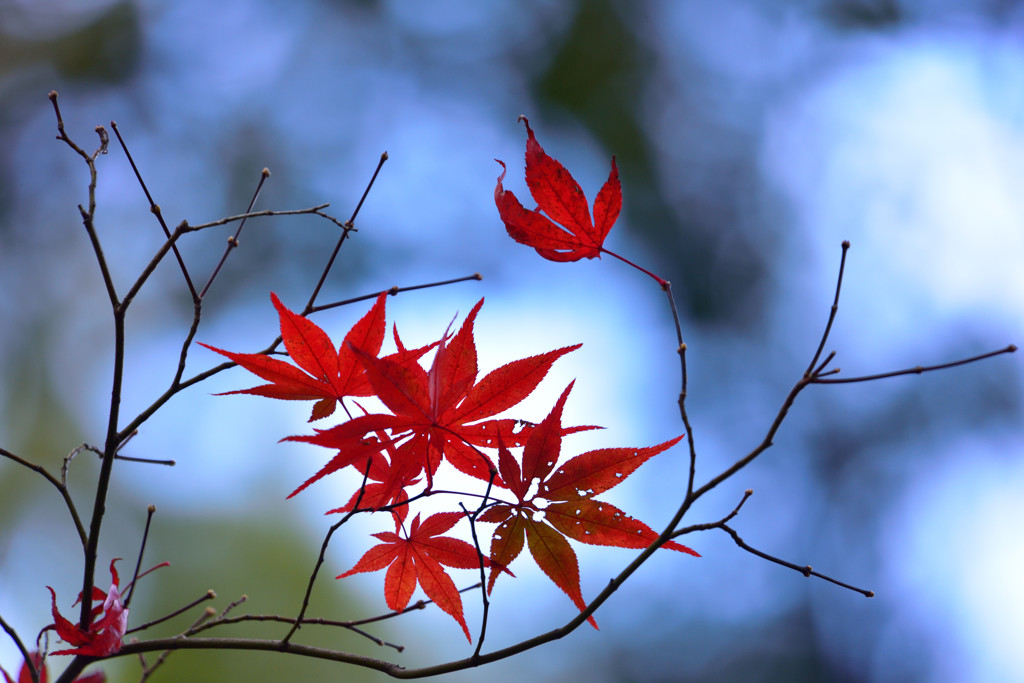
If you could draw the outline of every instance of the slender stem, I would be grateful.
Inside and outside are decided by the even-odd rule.
[[[152,519],[156,509],[155,505],[150,505],[147,509],[147,517],[144,529],[143,537],[141,542],[136,564],[128,595],[124,598],[123,605],[127,609],[133,596],[136,585],[138,579],[145,548],[148,538]]]
[[[228,238],[225,251],[210,276],[207,282],[199,293],[198,298],[200,300],[204,299],[207,292],[217,276],[229,255],[239,244],[239,239],[241,232],[244,227],[247,217],[243,217],[240,222],[234,234]],[[269,168],[263,168],[261,174],[260,179],[247,207],[245,214],[251,212],[265,182],[270,175]]]
[[[167,621],[181,614],[206,601],[216,598],[216,594],[213,590],[209,590],[202,596],[192,601],[186,605],[162,617],[127,630],[125,634],[129,634],[143,631],[151,627]]]
[[[309,208],[290,210],[271,210],[249,211],[245,213],[226,217],[213,221],[196,225],[190,225],[186,223],[182,226],[182,231],[188,233],[225,225],[234,222],[243,221],[249,218],[286,216],[295,215],[318,215],[330,217],[322,213],[322,209],[329,207],[330,203],[323,203]]]
[[[404,287],[394,286],[389,289],[348,299],[338,301],[327,304],[312,306],[306,315],[367,300],[374,299],[382,293],[386,292],[390,295],[394,296],[402,292],[407,292],[469,281],[479,281],[484,278],[479,272],[472,275],[466,276],[428,283]]]
[[[828,338],[837,313],[839,300],[847,254],[850,247],[850,242],[844,240],[841,245],[842,251],[834,298],[824,333],[821,338],[818,347],[809,364],[804,374],[805,378],[811,376],[822,353]]]
[[[320,569],[325,559],[326,552],[331,538],[337,530],[359,511],[359,506],[365,493],[368,477],[372,463],[372,459],[368,457],[361,486],[355,502],[352,509],[340,520],[329,528],[323,542],[315,565],[308,582],[302,605],[292,627],[281,641],[282,645],[286,644],[300,627],[309,605],[312,591]]]
[[[304,309],[303,315],[308,314],[312,309],[319,293],[322,288],[340,250],[350,231],[354,230],[354,222],[378,175],[383,165],[389,159],[388,154],[385,150],[381,156],[375,169],[361,197],[348,221],[341,225],[342,232]]]
[[[171,241],[171,233],[162,215],[160,206],[155,203],[127,146],[119,131],[116,122],[111,121],[111,126],[132,169],[150,205],[150,210],[156,217],[167,239]],[[196,290],[177,246],[172,242],[171,247],[184,277],[185,282],[194,301],[197,297]]]
[[[122,390],[125,342],[124,309],[116,305],[113,312],[115,337],[114,350],[114,363],[107,431],[100,471],[96,487],[96,492],[85,552],[85,565],[83,573],[82,596],[91,596],[92,592],[99,539],[113,465],[120,440],[117,428]],[[84,630],[88,630],[92,619],[91,607],[93,602],[89,599],[83,599],[79,626]]]
[[[6,449],[0,448],[0,455],[9,459],[41,475],[56,488],[61,495],[70,514],[81,541],[83,548],[87,545],[87,538],[85,529],[73,500],[65,482],[59,480],[43,467],[30,462]]]
[[[1016,345],[1011,344],[1003,348],[967,358],[941,364],[928,366],[916,366],[912,368],[864,376],[844,378],[835,378],[823,379],[817,376],[810,381],[816,384],[837,384],[865,382],[906,375],[919,374],[933,371],[946,369],[971,363],[1008,353],[1013,353],[1017,351]]]
[[[668,281],[622,256],[616,253],[602,247],[600,251],[616,258],[653,278],[663,289],[669,286]]]
[[[28,669],[33,682],[38,683],[40,674],[31,655],[13,627],[12,627],[0,616],[0,627],[6,632],[22,655],[25,665]]]
[[[739,536],[737,532],[725,523],[715,525],[730,535],[734,541],[740,548],[761,558],[799,572],[806,577],[814,576],[839,586],[861,594],[869,598],[875,595],[873,591],[856,587],[815,571],[810,565],[800,566],[765,553],[750,546]]]

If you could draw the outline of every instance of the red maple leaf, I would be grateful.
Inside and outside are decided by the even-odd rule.
[[[555,360],[580,346],[576,345],[513,361],[489,373],[477,382],[477,356],[473,333],[474,320],[483,302],[482,298],[471,311],[458,332],[439,341],[431,368],[427,371],[415,361],[389,357],[377,358],[361,349],[353,349],[363,362],[374,393],[392,413],[362,415],[331,429],[308,436],[292,436],[285,440],[300,441],[337,449],[339,453],[329,466],[333,472],[349,465],[361,466],[372,451],[379,451],[391,444],[397,444],[391,465],[397,474],[392,481],[409,481],[426,469],[428,485],[443,459],[461,471],[487,481],[496,470],[491,460],[480,448],[495,448],[499,433],[506,443],[521,445],[532,428],[513,419],[487,419],[518,404],[535,389]],[[368,441],[367,434],[385,430],[391,433],[391,439]]]
[[[526,125],[528,136],[526,151],[526,182],[538,207],[536,210],[526,210],[512,192],[504,189],[505,163],[497,161],[504,168],[496,183],[495,201],[508,233],[516,241],[535,248],[543,258],[561,262],[600,257],[605,239],[621,211],[622,203],[621,187],[614,156],[609,177],[595,199],[592,219],[587,200],[578,183],[564,166],[546,153],[537,141],[526,117],[520,117]]]
[[[400,467],[403,457],[391,443],[386,443],[385,448],[388,454],[387,458],[380,452],[373,453],[368,460],[368,466],[349,463],[363,470],[365,480],[374,482],[365,484],[355,491],[345,506],[327,511],[327,514],[348,512],[355,509],[357,502],[360,509],[376,510],[389,505],[398,505],[393,510],[403,522],[408,512],[408,505],[400,505],[408,499],[404,488],[418,483],[419,479],[406,479],[406,473]],[[289,496],[293,496],[314,481],[336,470],[333,465],[337,462],[350,460],[340,452],[329,464]],[[378,440],[387,440],[384,435],[378,433]]]
[[[110,564],[110,572],[112,576],[112,585],[107,593],[98,588],[93,588],[92,601],[102,601],[100,605],[93,607],[93,616],[100,618],[93,621],[86,631],[62,616],[57,609],[55,592],[51,587],[47,587],[51,594],[54,623],[46,628],[54,628],[60,638],[75,647],[52,653],[56,655],[83,655],[103,657],[119,652],[127,625],[128,611],[122,604],[119,589],[119,578],[114,564],[121,558],[114,558]]]
[[[651,457],[675,445],[683,436],[646,448],[610,448],[591,451],[572,458],[553,472],[559,458],[562,438],[561,415],[572,384],[562,394],[548,416],[532,431],[523,448],[521,467],[503,443],[499,444],[499,471],[503,481],[519,501],[514,504],[500,503],[484,511],[478,521],[498,523],[492,539],[490,558],[495,567],[506,567],[519,555],[526,544],[541,570],[565,593],[581,611],[587,609],[582,597],[577,557],[566,538],[589,544],[643,549],[659,537],[650,527],[607,502],[598,501],[593,498],[619,484]],[[698,556],[694,550],[670,540],[663,547]],[[488,591],[493,589],[497,574],[493,569],[488,581]],[[597,629],[596,621],[589,616],[590,623]]]
[[[239,365],[271,383],[248,389],[225,392],[225,394],[253,394],[283,400],[316,400],[309,422],[332,415],[337,404],[345,396],[370,396],[373,392],[366,379],[363,365],[357,358],[351,347],[356,347],[376,356],[380,351],[386,331],[385,318],[385,300],[388,293],[382,292],[371,309],[347,333],[342,344],[336,350],[329,336],[313,322],[291,311],[283,305],[275,294],[271,292],[271,299],[279,315],[281,333],[285,348],[296,366],[260,353],[237,353],[217,348],[200,342],[201,345],[225,356]]]
[[[377,571],[388,567],[385,582],[385,598],[388,606],[396,612],[406,608],[418,583],[430,599],[459,623],[468,640],[472,641],[464,616],[463,606],[459,592],[444,566],[466,569],[479,569],[482,561],[485,567],[491,566],[488,558],[480,556],[475,547],[464,541],[440,535],[451,529],[465,515],[462,511],[432,514],[421,523],[419,513],[413,520],[408,532],[404,537],[397,532],[404,529],[396,516],[396,532],[381,532],[373,535],[383,542],[369,549],[352,569],[336,577],[340,579],[357,573]]]
[[[42,656],[39,652],[32,652],[30,655],[34,666],[39,676],[39,683],[48,683],[49,679],[48,669]],[[105,683],[106,677],[103,672],[98,672],[81,677],[76,678],[74,683]],[[22,666],[18,674],[17,683],[31,683],[32,679],[30,670],[27,662],[23,662]],[[2,667],[0,667],[0,671],[3,675],[6,683],[16,683]]]

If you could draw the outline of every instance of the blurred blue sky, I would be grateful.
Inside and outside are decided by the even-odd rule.
[[[521,414],[540,419],[569,380],[578,379],[565,420],[608,427],[570,440],[566,449],[652,444],[680,434],[674,331],[664,297],[653,282],[613,260],[554,265],[507,238],[492,203],[499,158],[510,164],[506,186],[524,198],[522,113],[528,115],[545,149],[567,165],[592,200],[617,154],[626,206],[606,245],[674,281],[691,371],[689,404],[700,455],[697,480],[705,481],[756,445],[813,352],[831,302],[842,239],[853,242],[831,348],[847,376],[942,362],[1024,341],[1024,6],[1011,2],[856,0],[697,2],[243,2],[0,1],[0,287],[0,350],[17,361],[0,386],[0,445],[17,450],[53,445],[49,465],[80,441],[100,442],[109,392],[109,313],[74,205],[85,199],[85,167],[58,143],[47,91],[57,88],[70,135],[90,148],[93,126],[115,119],[169,223],[199,223],[242,211],[264,165],[273,171],[258,207],[284,209],[331,201],[334,214],[347,219],[384,149],[390,155],[320,301],[481,272],[485,280],[390,298],[388,310],[408,344],[431,341],[484,295],[477,327],[481,369],[574,342],[585,346],[560,362]],[[687,538],[705,557],[658,556],[597,614],[600,625],[491,669],[495,681],[529,666],[540,680],[564,680],[569,670],[593,680],[780,680],[905,681],[1024,680],[1024,588],[1021,364],[1014,356],[938,374],[806,391],[766,456],[695,506],[688,523],[718,520],[752,487],[755,493],[734,525],[753,546],[877,592],[872,601],[744,554],[722,533]],[[172,471],[122,467],[115,480],[126,510],[155,503],[166,519],[298,515],[311,562],[327,524],[322,515],[357,483],[324,481],[292,501],[283,497],[324,462],[318,449],[275,441],[306,430],[307,407],[211,394],[256,383],[236,369],[170,403],[132,443],[136,454],[179,461]],[[277,333],[269,290],[295,308],[306,300],[336,233],[325,221],[283,219],[251,223],[212,292],[198,340],[238,351],[260,349]],[[56,497],[41,488],[15,505],[10,483],[0,546],[0,614],[32,634],[48,619],[39,577],[71,594],[80,569],[54,542]],[[126,413],[147,406],[168,382],[192,309],[178,270],[168,261],[132,311]],[[100,160],[98,221],[116,280],[124,288],[162,239],[120,150]],[[496,588],[487,644],[497,647],[566,622],[575,611],[559,590],[520,559],[517,579]],[[680,448],[653,461],[608,499],[655,526],[667,521],[685,484],[686,455]],[[429,611],[403,618],[404,662],[424,664],[469,654],[453,621]],[[579,548],[585,598],[595,595],[632,555],[618,550]],[[351,567],[379,522],[361,519],[328,556],[330,577]],[[219,257],[225,233],[191,235],[183,247],[195,274],[206,274]],[[379,573],[345,579],[361,595],[363,616],[385,610]],[[320,314],[317,322],[339,338],[369,305]],[[134,553],[135,527],[104,537],[107,555]],[[191,373],[218,362],[198,348],[189,356]],[[0,664],[16,669],[11,641],[0,639]],[[478,605],[466,599],[472,631]]]

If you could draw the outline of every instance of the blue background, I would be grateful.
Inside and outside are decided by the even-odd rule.
[[[584,2],[64,2],[0,3],[0,353],[0,444],[56,470],[75,444],[102,442],[111,367],[109,310],[75,205],[86,200],[87,169],[59,142],[47,93],[57,88],[70,135],[91,149],[94,126],[115,119],[169,223],[199,223],[243,211],[264,165],[273,171],[257,208],[292,209],[329,201],[336,216],[347,219],[384,149],[390,156],[320,299],[326,301],[481,272],[484,280],[391,297],[388,311],[409,344],[430,342],[484,295],[477,331],[482,368],[581,341],[518,414],[538,420],[574,377],[566,421],[608,427],[567,441],[568,454],[601,446],[654,444],[680,434],[674,330],[664,297],[652,280],[612,259],[555,265],[507,238],[492,203],[498,157],[510,165],[506,186],[524,198],[522,113],[592,200],[617,155],[625,208],[606,245],[674,282],[690,364],[690,408],[699,454],[698,482],[706,481],[755,446],[813,353],[831,304],[842,239],[853,242],[838,318],[828,347],[847,376],[950,361],[1024,340],[1024,94],[1024,8],[1013,2],[890,1]],[[1023,680],[1021,362],[1013,356],[936,374],[806,390],[767,454],[694,507],[686,523],[719,520],[750,487],[755,493],[733,525],[753,547],[877,592],[873,600],[757,559],[716,531],[685,538],[704,558],[660,552],[597,613],[599,624],[515,659],[443,680],[567,680],[928,681]],[[142,583],[130,619],[135,625],[215,588],[218,609],[246,592],[249,611],[293,613],[328,522],[321,513],[348,498],[356,480],[324,481],[293,500],[283,497],[323,463],[326,452],[277,439],[306,431],[307,406],[210,394],[252,385],[248,374],[234,369],[173,400],[130,443],[130,455],[177,460],[174,469],[119,463],[100,556],[135,558],[147,504],[158,508],[147,560],[173,563]],[[198,340],[239,351],[262,349],[277,331],[269,290],[297,309],[306,301],[337,231],[324,220],[283,218],[251,221],[207,301]],[[54,490],[23,469],[2,462],[0,476],[0,613],[28,639],[49,621],[47,585],[55,586],[66,610],[78,587],[81,561]],[[167,387],[193,307],[176,266],[168,260],[131,311],[124,415],[137,414]],[[118,286],[125,288],[163,240],[123,154],[115,148],[99,162],[98,225]],[[523,558],[495,591],[486,650],[561,625],[576,612],[565,596]],[[381,521],[361,518],[332,544],[317,594],[317,616],[359,618],[384,612],[382,573],[332,580],[358,560]],[[407,648],[401,655],[348,635],[321,634],[319,642],[419,666],[471,653],[454,621],[430,608],[382,625],[380,635]],[[312,680],[360,672],[266,655],[179,652],[151,680]],[[606,498],[655,527],[669,520],[685,487],[686,451],[678,448],[653,460]],[[596,594],[633,556],[618,549],[579,548],[585,599]],[[190,234],[182,247],[198,281],[211,270],[228,232]],[[97,464],[84,452],[72,465],[75,498],[86,511]],[[359,303],[315,318],[338,339],[367,307]],[[137,665],[127,659],[104,665],[114,680],[138,680]],[[189,355],[190,374],[219,361],[198,347]],[[3,638],[0,663],[16,671],[18,652]],[[466,615],[475,634],[479,602],[469,594]]]

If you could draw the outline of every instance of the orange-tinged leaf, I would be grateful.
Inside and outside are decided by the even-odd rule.
[[[553,582],[566,593],[575,605],[583,612],[586,608],[586,604],[583,600],[581,591],[579,569],[576,554],[561,533],[544,523],[525,518],[523,522],[526,532],[527,544],[536,563]],[[592,615],[588,620],[594,628],[598,628]]]
[[[518,463],[505,446],[503,440],[499,439],[499,472],[508,489],[517,497],[520,502],[524,502],[528,491],[528,484],[523,481],[521,469]]]
[[[385,580],[385,599],[388,607],[395,611],[401,611],[408,605],[417,583],[417,568],[414,562],[414,556],[407,542],[397,541],[398,548],[394,560],[388,568]]]
[[[605,502],[588,499],[550,503],[545,509],[545,519],[556,529],[567,537],[587,544],[638,549],[647,547],[658,538],[658,534],[646,524],[627,515],[615,506]],[[700,555],[688,547],[669,541],[662,546],[699,557]]]
[[[577,456],[558,468],[544,483],[541,489],[541,496],[548,499],[569,500],[584,497],[594,496],[608,490],[621,482],[651,457],[672,447],[682,439],[681,435],[673,439],[654,446],[643,448],[610,448],[594,450]]]
[[[562,393],[547,417],[530,431],[523,447],[521,465],[515,460],[500,434],[497,439],[499,450],[498,466],[504,485],[517,497],[517,504],[502,503],[491,506],[478,517],[478,521],[498,524],[491,543],[490,557],[493,565],[507,566],[521,553],[525,538],[534,559],[549,578],[565,592],[581,611],[587,609],[581,592],[577,559],[566,538],[590,544],[638,549],[647,547],[659,537],[650,527],[608,503],[594,500],[594,496],[615,486],[635,471],[643,462],[675,445],[682,436],[648,448],[619,448],[595,450],[573,458],[552,474],[560,455],[562,437],[580,428],[564,429],[561,425],[561,416],[573,384],[569,384]],[[663,547],[698,556],[694,550],[670,540]],[[487,591],[493,590],[497,573],[492,568]]]
[[[462,628],[468,641],[473,642],[464,617],[464,611],[460,594],[454,582],[444,569],[441,564],[428,555],[418,554],[416,558],[417,570],[417,579],[424,592],[436,605],[455,619]]]
[[[525,524],[522,514],[517,512],[511,506],[499,505],[487,510],[478,520],[486,522],[500,522],[492,537],[490,552],[490,560],[493,565],[508,566],[522,551],[525,541]],[[488,592],[492,592],[498,573],[497,569],[492,567],[488,581]],[[503,521],[499,520],[502,515],[510,515]]]

